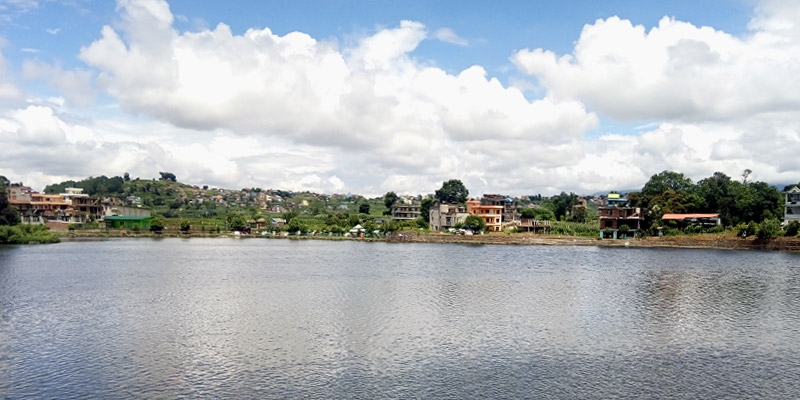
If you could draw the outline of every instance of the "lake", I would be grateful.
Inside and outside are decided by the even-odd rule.
[[[0,247],[0,397],[12,398],[450,398],[800,398],[800,255],[777,252],[534,246],[482,246],[339,241],[167,238],[69,242],[53,245]]]

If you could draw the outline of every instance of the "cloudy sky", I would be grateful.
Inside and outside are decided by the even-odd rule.
[[[748,167],[754,179],[777,183],[800,182],[800,3],[793,0],[562,1],[558,2],[504,1],[497,2],[354,0],[289,1],[133,0],[0,0],[0,174],[42,190],[45,184],[105,174],[152,178],[160,171],[174,172],[185,183],[232,188],[257,187],[377,195],[390,191],[409,194],[432,193],[446,179],[461,178],[472,193],[545,194],[639,188],[653,174],[666,169],[682,172],[696,180],[720,171],[735,177]]]

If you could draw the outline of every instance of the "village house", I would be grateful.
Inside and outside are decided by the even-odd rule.
[[[490,232],[498,232],[502,231],[503,221],[503,215],[504,209],[503,205],[482,205],[480,200],[471,199],[466,202],[467,208],[467,214],[474,215],[481,217],[486,225],[486,230]]]
[[[112,229],[140,229],[145,230],[150,228],[152,219],[150,210],[136,207],[129,207],[118,205],[109,205],[105,211],[106,214],[103,219],[107,228]]]
[[[600,221],[600,238],[612,238],[614,239],[631,236],[641,228],[641,224],[644,219],[641,213],[641,209],[637,207],[630,207],[626,206],[628,200],[615,193],[610,193],[607,198],[607,206],[598,208],[598,213]]]
[[[794,185],[790,190],[783,192],[786,196],[784,211],[784,224],[788,224],[792,221],[800,221],[800,187]]]
[[[429,225],[431,230],[438,231],[443,231],[452,228],[457,224],[461,223],[463,224],[469,214],[468,214],[463,206],[450,204],[443,204],[438,202],[432,205],[429,214]]]
[[[72,223],[84,223],[94,220],[101,220],[103,216],[101,201],[82,193],[82,188],[66,188],[64,194],[46,194],[35,192],[29,187],[21,185],[12,185],[7,188],[9,203],[17,209],[20,215],[20,219],[23,224],[47,224],[55,229],[66,229],[66,225]]]
[[[480,205],[485,206],[498,206],[502,207],[501,218],[501,224],[508,224],[515,221],[519,221],[518,203],[513,197],[496,194],[484,194],[480,201]]]
[[[520,232],[547,233],[550,231],[551,225],[551,221],[547,220],[538,220],[534,218],[529,218],[521,215],[521,220],[516,226],[516,230]]]
[[[397,221],[412,221],[421,216],[420,204],[410,204],[404,203],[400,204],[396,203],[391,206],[391,212],[392,220]]]

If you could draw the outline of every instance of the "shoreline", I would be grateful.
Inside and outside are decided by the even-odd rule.
[[[531,234],[491,234],[464,236],[442,233],[425,233],[414,231],[396,232],[385,238],[357,238],[337,236],[286,236],[234,235],[229,233],[211,234],[169,232],[161,234],[145,233],[119,232],[53,232],[63,241],[98,240],[113,238],[211,238],[272,239],[307,240],[331,240],[400,243],[429,243],[485,245],[528,245],[551,246],[586,246],[609,247],[711,249],[728,250],[756,250],[800,252],[800,237],[781,237],[769,240],[760,240],[754,237],[741,238],[728,234],[709,234],[654,237],[631,239],[600,239],[596,238]]]

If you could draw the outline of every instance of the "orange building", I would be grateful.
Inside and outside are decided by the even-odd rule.
[[[481,205],[480,201],[475,199],[471,199],[466,202],[467,206],[467,213],[471,215],[476,215],[481,217],[484,221],[489,232],[498,232],[502,231],[502,220],[504,207],[501,205]]]

